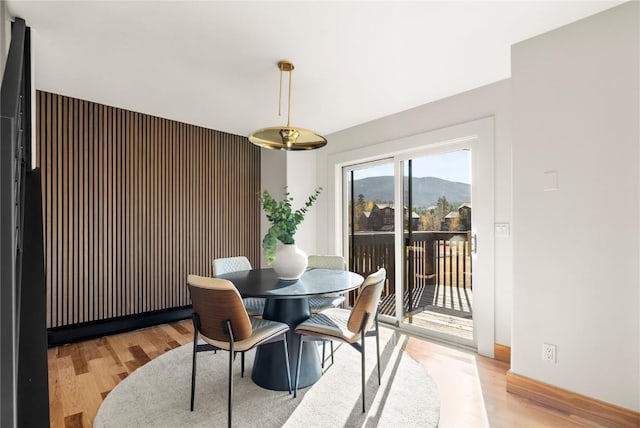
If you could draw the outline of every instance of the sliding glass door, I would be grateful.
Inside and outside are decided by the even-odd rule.
[[[350,270],[367,275],[382,267],[387,268],[387,281],[383,294],[380,309],[381,319],[423,335],[432,336],[474,347],[473,310],[473,264],[474,240],[472,212],[472,153],[470,145],[459,144],[450,147],[407,153],[378,161],[343,167],[345,217],[345,254],[348,254]]]

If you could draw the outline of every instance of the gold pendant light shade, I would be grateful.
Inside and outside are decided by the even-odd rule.
[[[250,142],[261,147],[272,149],[287,150],[295,151],[300,150],[312,150],[322,147],[327,144],[327,140],[319,134],[313,131],[306,129],[294,127],[290,126],[291,100],[291,75],[294,68],[293,64],[288,61],[279,61],[278,66],[281,73],[280,103],[281,105],[282,83],[282,72],[289,72],[288,97],[288,105],[287,126],[271,127],[260,129],[252,133],[249,137]]]
[[[324,137],[310,130],[300,128],[284,127],[270,127],[257,130],[249,136],[249,140],[254,144],[266,148],[284,150],[312,150],[325,146],[327,141]]]

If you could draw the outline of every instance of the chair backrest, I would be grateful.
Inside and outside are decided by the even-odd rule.
[[[382,268],[376,272],[368,276],[360,288],[358,296],[349,316],[347,327],[352,333],[359,333],[365,314],[370,315],[364,330],[369,330],[372,326],[386,278],[386,270]]]
[[[229,338],[223,326],[226,320],[231,321],[233,335],[235,341],[244,340],[252,335],[252,326],[238,290],[230,281],[222,279],[205,277],[194,275],[188,275],[187,282],[193,306],[193,310],[200,320],[200,333],[214,340],[229,342]]]
[[[309,255],[308,258],[308,268],[330,269],[339,270],[346,270],[346,264],[345,260],[342,256],[334,255]]]
[[[244,256],[235,256],[237,257],[220,258],[214,259],[213,264],[213,275],[216,276],[221,275],[227,273],[246,270],[251,270],[252,266],[249,260]]]

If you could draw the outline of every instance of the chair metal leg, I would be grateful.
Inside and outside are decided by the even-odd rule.
[[[324,369],[325,357],[325,350],[326,340],[323,340],[322,343],[322,356],[321,365],[321,369]]]
[[[361,376],[362,398],[362,412],[365,413],[365,341],[364,328],[361,332]]]
[[[365,312],[360,328],[360,338],[361,344],[360,348],[361,356],[361,376],[362,398],[362,412],[365,413],[365,352],[365,348],[366,328],[369,318],[369,314]]]
[[[291,376],[290,372],[290,368],[288,352],[287,339],[287,334],[286,331],[283,335],[284,350],[285,360],[285,367],[287,376],[288,384],[289,394],[292,394]]]
[[[191,390],[190,407],[190,411],[194,411],[195,380],[196,382],[196,364],[197,360],[196,355],[197,355],[197,351],[198,331],[195,318],[194,319],[194,340],[193,344],[192,367]]]
[[[245,352],[242,352],[241,355],[241,375],[242,379],[244,377],[245,365]]]
[[[331,363],[333,366],[334,362],[334,346],[333,341],[330,341],[331,359]]]
[[[296,376],[294,390],[294,398],[298,397],[297,396],[297,393],[299,381],[300,370],[302,351],[303,339],[302,335],[299,335],[298,348],[298,355],[297,359]]]
[[[232,422],[232,406],[233,384],[233,375],[232,377],[233,371],[233,349],[229,354],[229,362],[228,385],[228,427],[231,428]]]
[[[232,424],[232,407],[233,385],[233,364],[235,353],[234,341],[233,334],[230,321],[226,321],[226,327],[230,340],[229,358],[228,383],[228,427],[231,428]]]
[[[377,363],[378,379],[379,387],[381,384],[381,377],[380,356],[380,352],[379,331],[378,314],[376,311],[375,320],[375,331],[376,343],[377,359]]]

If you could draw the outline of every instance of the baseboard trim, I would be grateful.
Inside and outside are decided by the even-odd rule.
[[[192,306],[185,306],[180,307],[155,311],[91,322],[53,328],[48,329],[48,346],[51,347],[74,342],[81,341],[114,334],[181,320],[192,317]]]
[[[511,360],[511,348],[508,346],[498,344],[494,344],[494,359],[510,364]]]
[[[610,426],[636,428],[640,426],[640,413],[621,407],[538,381],[508,371],[506,377],[507,391],[543,404],[564,412],[575,415],[606,426]]]

